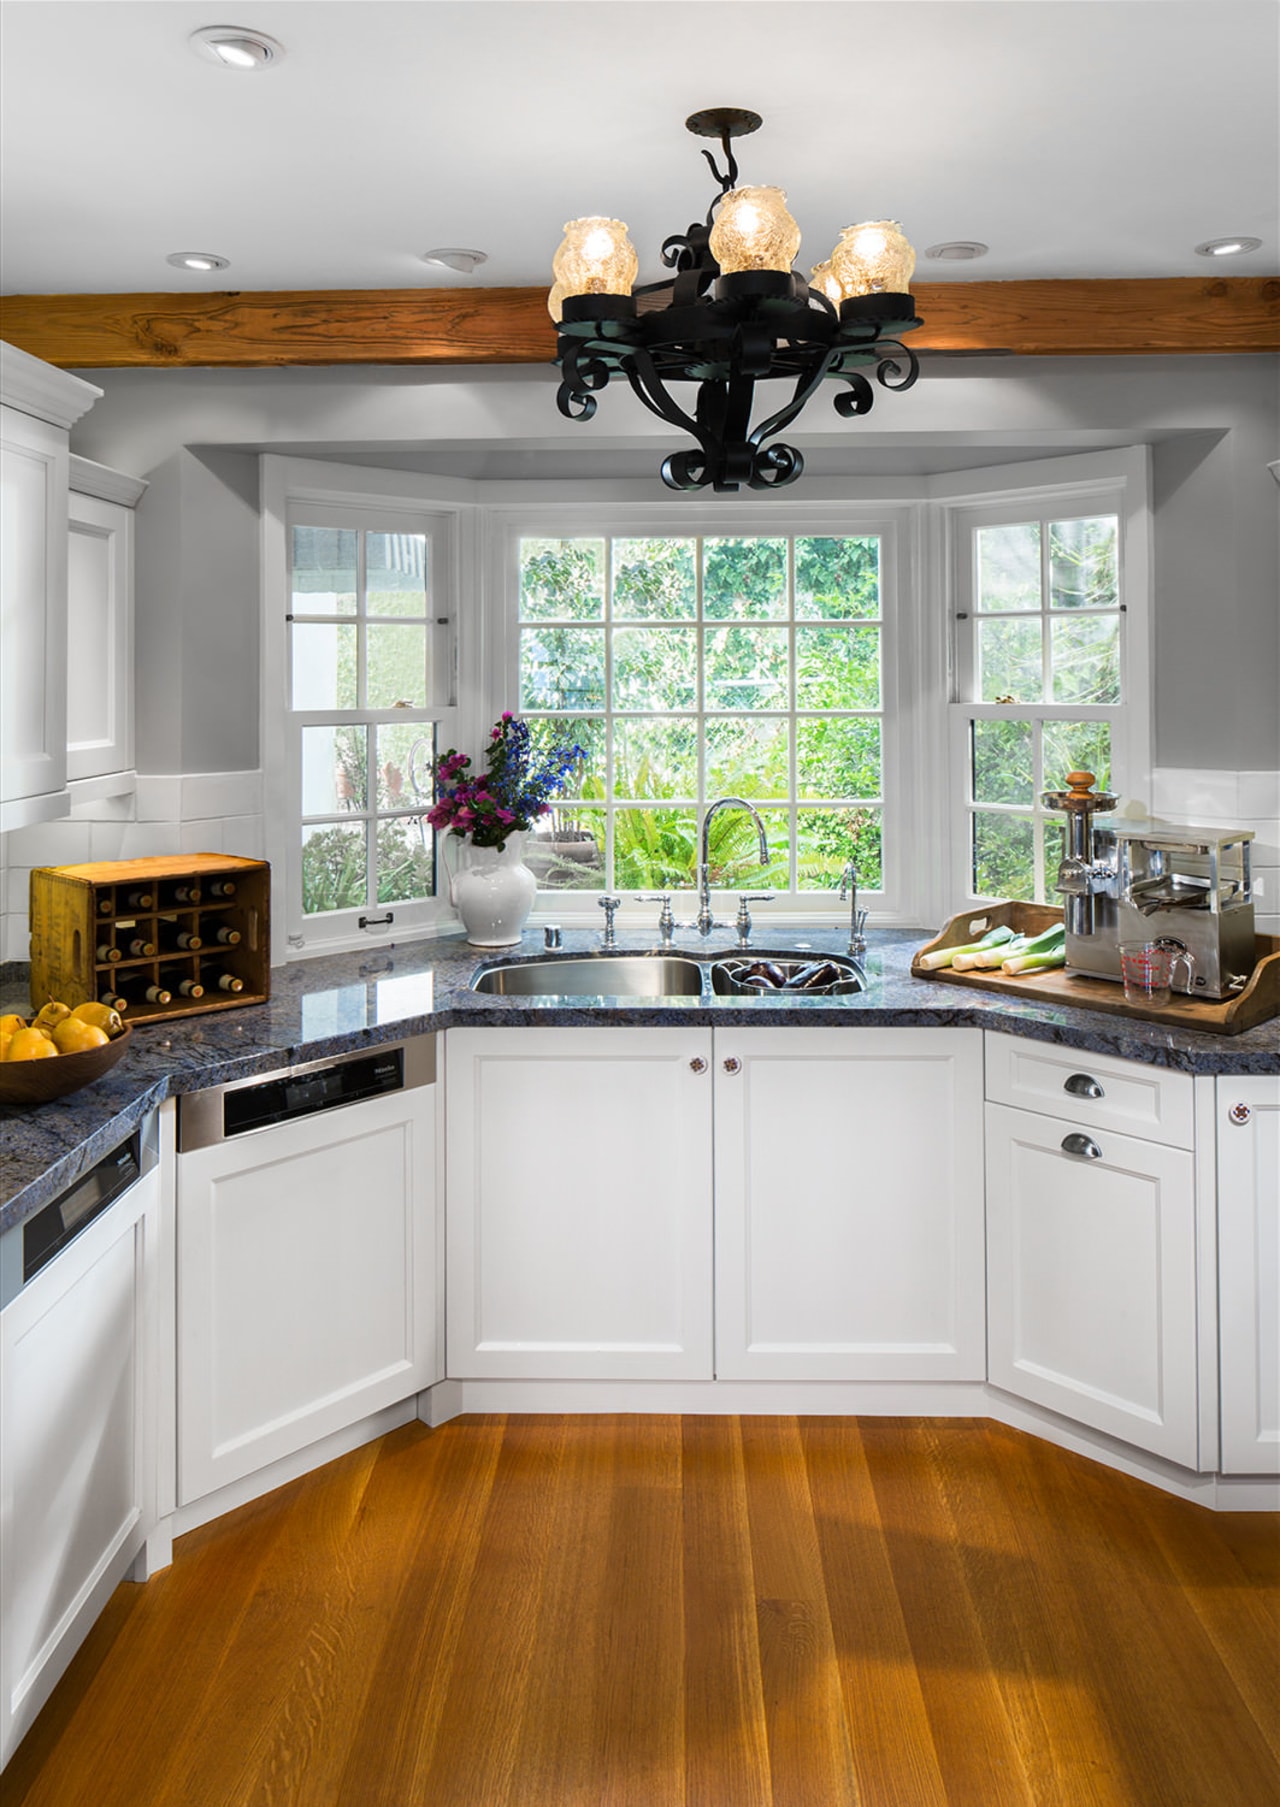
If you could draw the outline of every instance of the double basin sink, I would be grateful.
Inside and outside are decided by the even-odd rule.
[[[853,959],[845,956],[751,950],[699,960],[683,954],[602,952],[578,956],[560,956],[484,967],[471,982],[476,993],[539,999],[593,998],[648,999],[786,998],[849,995],[865,989],[864,973]]]

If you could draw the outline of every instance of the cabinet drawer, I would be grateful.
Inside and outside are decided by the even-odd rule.
[[[1186,1149],[1194,1147],[1193,1079],[1188,1075],[1136,1062],[988,1031],[986,1038],[986,1099],[1067,1120],[1082,1129],[1111,1130]]]

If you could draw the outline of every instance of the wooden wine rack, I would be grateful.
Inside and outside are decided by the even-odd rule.
[[[111,991],[128,998],[128,1023],[162,1020],[265,1002],[269,994],[270,933],[269,928],[270,869],[266,862],[219,854],[199,854],[33,869],[30,882],[31,998],[37,1007],[54,998],[73,1006]],[[226,992],[217,987],[223,973],[243,981],[241,992]],[[173,995],[167,1004],[147,1000],[147,987],[166,989]],[[178,987],[184,982],[203,986],[202,997],[184,996]],[[142,956],[130,951],[134,940],[155,946],[156,953]],[[232,946],[217,940],[219,929],[240,936]],[[215,887],[230,883],[235,889],[231,897],[218,896]],[[200,947],[179,944],[179,936],[198,938]],[[119,953],[119,958],[99,958],[103,946]]]

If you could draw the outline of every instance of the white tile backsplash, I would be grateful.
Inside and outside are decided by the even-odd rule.
[[[178,775],[139,774],[136,798],[136,813],[138,821],[159,822],[176,822],[182,820],[182,777]]]
[[[220,818],[260,814],[263,806],[261,774],[256,771],[219,774],[198,774],[185,776],[182,781],[181,820]]]
[[[37,824],[12,831],[7,837],[9,862],[29,867],[40,865],[60,865],[80,863],[90,859],[91,827],[89,822],[64,818],[57,821]]]
[[[1255,771],[1239,773],[1239,804],[1242,815],[1248,820],[1267,819],[1280,819],[1280,772]]]

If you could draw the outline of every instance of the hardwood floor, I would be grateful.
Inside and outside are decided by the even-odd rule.
[[[618,1417],[464,1417],[435,1431],[413,1424],[179,1541],[175,1565],[143,1587],[122,1586],[0,1783],[3,1807],[681,1807],[1276,1807],[1280,1799],[1280,1528],[1274,1515],[1216,1515],[986,1420]]]

